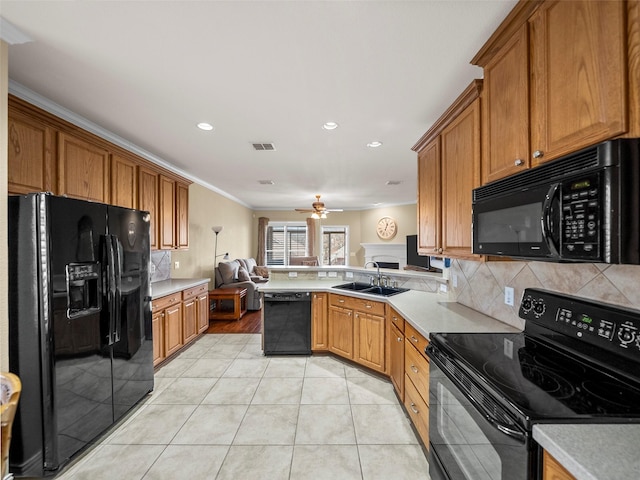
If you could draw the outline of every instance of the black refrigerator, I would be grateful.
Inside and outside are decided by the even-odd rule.
[[[19,375],[22,382],[22,392],[14,424],[10,455],[10,470],[15,476],[36,477],[54,475],[76,454],[95,441],[153,389],[153,348],[151,323],[149,213],[42,193],[8,197],[9,304],[9,351],[11,371]]]

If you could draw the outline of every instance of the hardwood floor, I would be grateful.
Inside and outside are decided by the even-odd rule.
[[[239,320],[210,320],[207,333],[261,333],[261,316],[262,310],[256,311],[249,311]]]

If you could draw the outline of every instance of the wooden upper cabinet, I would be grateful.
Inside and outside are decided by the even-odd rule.
[[[143,167],[138,167],[138,208],[143,211],[150,212],[150,249],[158,249],[159,240],[158,221],[158,207],[159,203],[158,186],[158,173],[153,170]]]
[[[536,12],[530,20],[531,32],[532,97],[531,114],[531,143],[535,165],[590,145],[627,132],[626,98],[627,70],[625,11],[627,3],[620,1],[583,1],[546,1]]]
[[[116,154],[112,154],[111,159],[111,204],[119,206],[133,209],[137,208],[138,202],[138,195],[137,166],[135,162]]]
[[[487,183],[519,172],[530,167],[529,126],[529,68],[528,29],[525,23],[513,36],[509,41],[484,69],[483,96],[483,121],[482,126],[484,134],[482,170],[482,184]]]
[[[67,133],[59,132],[58,137],[58,193],[69,197],[105,203],[109,203],[110,199],[109,188],[110,180],[109,176],[110,170],[110,156],[107,150]]]
[[[9,107],[8,118],[8,192],[18,194],[42,191],[54,191],[53,175],[55,171],[52,165],[53,132],[50,127],[36,119],[31,118]]]
[[[442,255],[449,257],[471,257],[472,219],[472,189],[480,186],[480,162],[481,158],[480,143],[480,99],[477,98],[443,130],[441,137],[442,183]]]
[[[159,175],[158,185],[159,187],[159,227],[160,234],[159,249],[173,249],[176,247],[175,234],[175,213],[176,183],[174,180],[163,175]]]
[[[441,222],[441,196],[440,186],[441,182],[440,165],[440,136],[433,140],[422,150],[418,154],[418,201],[417,205],[418,213],[418,253],[425,255],[437,255],[441,242],[440,230]]]
[[[189,209],[189,185],[180,182],[176,182],[176,228],[175,237],[177,241],[176,247],[186,249],[189,245],[189,217],[188,213]]]

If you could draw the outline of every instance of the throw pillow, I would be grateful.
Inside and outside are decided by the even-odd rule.
[[[227,284],[234,283],[237,277],[237,273],[239,268],[239,262],[233,261],[227,262],[221,262],[218,264],[218,268],[221,275],[223,284]]]
[[[238,270],[238,280],[242,282],[245,281],[251,281],[251,277],[247,271],[244,267],[240,267]]]
[[[269,277],[269,272],[267,267],[265,266],[255,266],[253,270],[255,274],[262,277],[267,278]]]

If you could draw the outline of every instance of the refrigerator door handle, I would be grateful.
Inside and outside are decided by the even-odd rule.
[[[111,235],[111,243],[114,261],[113,279],[114,291],[113,305],[114,317],[114,325],[113,334],[114,342],[119,342],[121,338],[122,323],[121,312],[121,274],[122,264],[121,251],[119,247],[119,238],[115,235]]]
[[[114,278],[115,262],[113,249],[111,235],[105,235],[103,244],[104,248],[103,252],[105,269],[105,277],[106,309],[108,313],[107,345],[113,345],[115,342],[114,338],[115,324],[115,291],[116,283]]]

